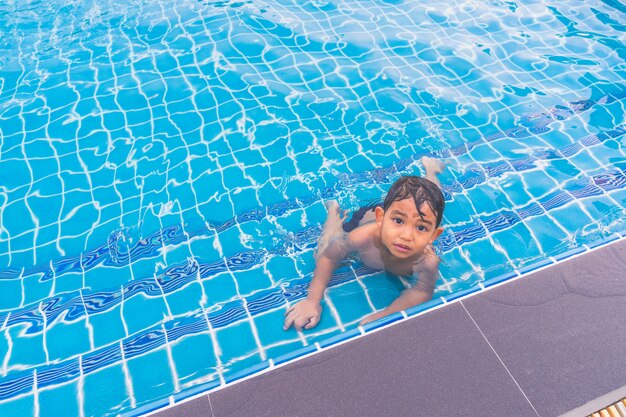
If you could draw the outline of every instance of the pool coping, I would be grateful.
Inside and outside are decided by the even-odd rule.
[[[626,386],[623,386],[592,400],[586,403],[581,406],[562,414],[557,417],[572,417],[587,416],[592,414],[615,403],[626,397]]]
[[[209,394],[213,394],[222,390],[297,362],[370,335],[435,311],[499,287],[540,271],[550,268],[626,240],[626,230],[620,234],[615,233],[607,237],[577,247],[553,257],[526,266],[517,271],[499,276],[477,284],[469,289],[446,295],[398,313],[393,314],[371,323],[348,331],[281,356],[275,359],[269,359],[230,376],[222,383],[218,380],[199,385],[162,400],[139,407],[121,415],[129,417],[143,415],[147,416],[173,409],[182,404],[190,402]],[[566,414],[560,417],[569,417],[580,414]]]

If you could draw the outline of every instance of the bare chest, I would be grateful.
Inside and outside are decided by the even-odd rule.
[[[375,248],[366,250],[360,252],[360,259],[362,263],[371,268],[379,270],[384,270],[394,275],[401,276],[407,276],[412,275],[417,272],[418,264],[414,259],[406,260],[407,261],[384,259],[381,255],[380,250]]]

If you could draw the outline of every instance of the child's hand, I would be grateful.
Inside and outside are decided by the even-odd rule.
[[[294,305],[285,312],[284,330],[287,330],[293,324],[296,330],[306,329],[310,329],[317,325],[320,319],[322,310],[320,303],[306,299]]]

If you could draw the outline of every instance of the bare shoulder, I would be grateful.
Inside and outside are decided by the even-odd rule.
[[[364,225],[363,225],[356,228],[348,234],[348,237],[355,248],[360,249],[373,245],[373,238],[375,234],[378,229],[376,223],[369,223]]]
[[[421,260],[418,264],[416,264],[415,272],[424,272],[437,273],[439,266],[441,260],[432,247],[427,247]]]

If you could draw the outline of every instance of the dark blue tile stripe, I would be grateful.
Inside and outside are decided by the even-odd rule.
[[[156,326],[122,341],[124,352],[127,359],[140,355],[161,347],[165,342],[165,332]],[[37,377],[38,385],[45,386],[56,384],[74,379],[79,376],[78,359],[73,359],[58,364],[47,366]],[[82,360],[83,373],[87,374],[120,361],[122,357],[119,344],[117,343],[87,354],[83,355]],[[9,398],[32,389],[33,383],[33,375],[32,370],[17,372],[5,379],[0,385],[0,400]],[[204,319],[201,312],[197,312],[192,315],[181,319],[177,319],[164,325],[168,334],[175,338],[207,331],[207,327],[200,324]],[[310,353],[316,350],[314,344],[282,356],[275,360],[276,365],[280,364]],[[406,310],[406,315],[412,316],[433,308],[443,303],[441,297]],[[402,313],[396,313],[362,327],[367,332],[403,318]],[[321,342],[321,346],[326,347],[352,337],[358,336],[358,329],[354,329]],[[228,377],[229,382],[251,374],[270,365],[265,362],[254,367],[236,373]],[[517,276],[514,272],[483,282],[484,287],[489,287]],[[474,287],[447,296],[446,301],[451,301],[460,297],[479,291]],[[549,259],[524,268],[526,273],[551,263]],[[240,306],[238,301],[235,306],[226,309],[228,315]],[[566,254],[572,256],[580,252],[577,248]],[[183,329],[180,334],[176,333],[179,325]],[[618,236],[612,236],[612,240],[616,240]]]

